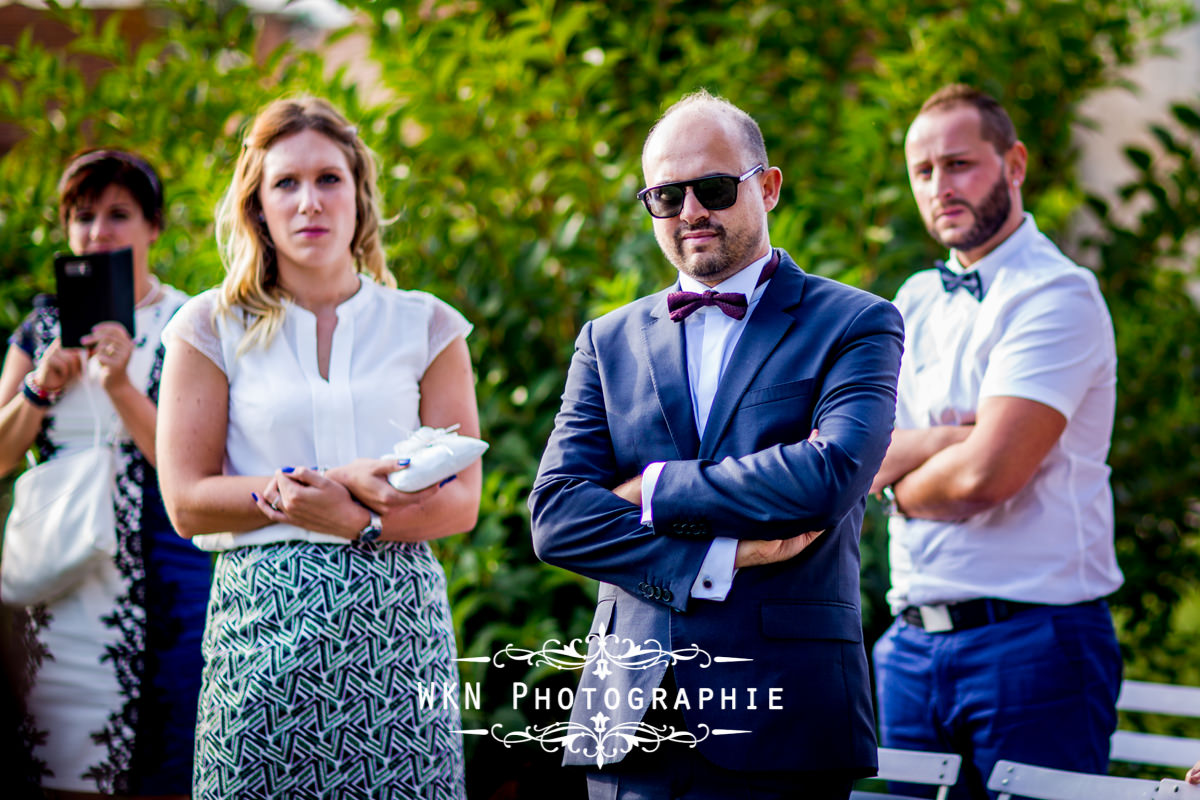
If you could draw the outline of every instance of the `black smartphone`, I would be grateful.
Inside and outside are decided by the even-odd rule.
[[[55,256],[56,290],[60,321],[62,347],[81,347],[80,338],[89,333],[98,322],[113,321],[122,323],[132,338],[134,334],[134,297],[132,249],[125,248],[120,250],[79,255],[60,253]]]

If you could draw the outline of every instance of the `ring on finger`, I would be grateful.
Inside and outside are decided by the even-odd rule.
[[[278,500],[268,502],[268,505],[275,511],[279,513],[280,509],[278,505]]]
[[[116,354],[116,349],[113,345],[109,344],[104,349],[105,354],[111,357]]]

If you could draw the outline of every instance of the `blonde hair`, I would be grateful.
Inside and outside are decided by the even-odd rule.
[[[248,325],[237,352],[243,353],[257,346],[269,346],[282,325],[288,293],[279,284],[276,251],[262,216],[260,193],[266,151],[279,139],[310,129],[332,140],[345,154],[355,182],[357,222],[351,248],[357,272],[365,273],[386,286],[396,287],[395,278],[386,268],[381,240],[375,157],[343,115],[327,101],[313,96],[274,100],[259,112],[245,137],[232,182],[217,206],[216,236],[227,275],[220,286],[216,313],[232,315],[236,308]]]

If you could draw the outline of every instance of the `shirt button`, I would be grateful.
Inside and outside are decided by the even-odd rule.
[[[713,586],[713,582],[711,578],[705,577],[702,582],[703,588],[707,589],[711,589]]]

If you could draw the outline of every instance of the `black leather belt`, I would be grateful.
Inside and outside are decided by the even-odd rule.
[[[973,628],[1008,619],[1021,611],[1046,605],[989,598],[981,598],[972,600],[942,605],[920,606],[907,606],[901,613],[901,617],[908,623],[921,628],[930,633],[938,633]]]

